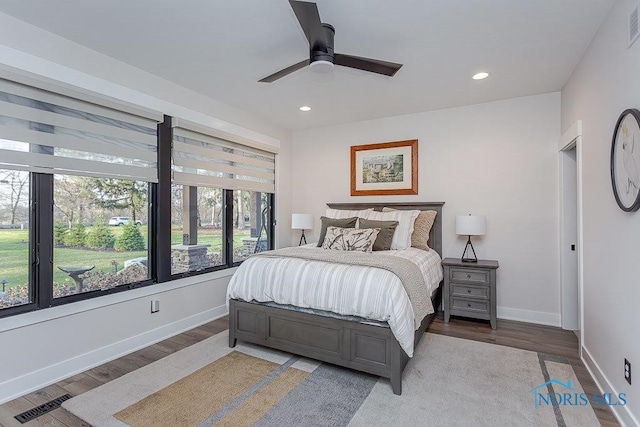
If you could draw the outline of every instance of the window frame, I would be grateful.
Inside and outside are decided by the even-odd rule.
[[[205,274],[212,272],[238,267],[244,260],[233,262],[233,222],[234,190],[222,188],[222,210],[224,214],[222,219],[223,241],[222,256],[226,263],[199,270],[171,274],[171,263],[164,262],[167,272],[162,272],[167,275],[164,281],[168,281]],[[161,200],[171,200],[172,172],[171,168],[173,139],[173,117],[165,116],[164,122],[158,128],[159,137],[158,160],[159,186],[165,186],[160,191],[164,196]],[[273,220],[273,205],[275,198],[275,193],[266,193],[268,208],[267,223],[267,240],[268,248],[273,249],[274,245],[275,224]],[[164,259],[171,260],[171,238],[170,233],[164,233],[164,239],[169,241],[162,244],[161,248],[169,254]],[[165,230],[171,228],[171,208],[170,203],[163,211],[169,213],[162,224]]]
[[[51,267],[48,271],[44,271],[39,274],[46,275],[44,283],[40,280],[36,283],[41,292],[50,292],[48,306],[46,301],[39,305],[39,308],[53,307],[84,300],[138,288],[155,284],[151,271],[149,271],[148,278],[145,280],[104,289],[98,289],[60,297],[56,298],[53,297],[53,273],[55,268],[53,264],[54,256],[53,227],[54,228],[53,209],[49,209],[51,210],[50,228],[49,232],[41,231],[41,240],[39,246],[42,246],[44,241],[44,248],[50,251],[50,256],[44,259],[51,260],[50,265]],[[147,258],[149,265],[152,258],[152,254],[153,248],[151,234],[151,226],[149,225],[147,236]],[[52,208],[54,204],[54,174],[36,174],[50,177],[50,200],[47,200]],[[149,187],[149,194],[147,206],[149,212],[147,217],[151,220],[151,198],[152,188],[158,184],[153,183],[147,183]],[[36,258],[42,258],[42,254],[36,254]],[[51,283],[50,287],[45,286],[46,283]]]

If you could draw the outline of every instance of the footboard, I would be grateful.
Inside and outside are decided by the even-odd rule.
[[[401,378],[402,372],[409,358],[402,349],[389,328],[304,313],[231,299],[229,303],[229,346],[234,347],[238,339],[349,368],[369,373],[390,379],[394,394],[401,394]],[[416,344],[432,317],[428,316],[423,322],[423,328],[416,332]]]

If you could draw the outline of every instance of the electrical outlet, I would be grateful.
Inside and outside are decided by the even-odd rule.
[[[624,361],[624,365],[625,373],[624,373],[626,381],[631,385],[631,365],[629,361],[625,358]]]
[[[151,313],[154,313],[159,312],[159,300],[152,300],[151,303]]]

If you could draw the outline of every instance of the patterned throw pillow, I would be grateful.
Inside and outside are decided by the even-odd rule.
[[[380,229],[375,228],[371,229],[360,229],[344,228],[328,226],[325,238],[323,242],[322,248],[325,249],[349,251],[354,251],[371,252],[375,241]]]

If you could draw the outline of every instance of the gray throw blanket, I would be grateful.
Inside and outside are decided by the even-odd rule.
[[[424,317],[434,312],[433,307],[425,279],[417,265],[407,259],[378,253],[373,254],[356,251],[347,251],[329,250],[313,247],[292,247],[258,253],[252,256],[267,257],[285,257],[327,262],[363,266],[384,269],[394,273],[400,280],[408,296],[415,315],[414,321],[415,329],[419,327]]]

